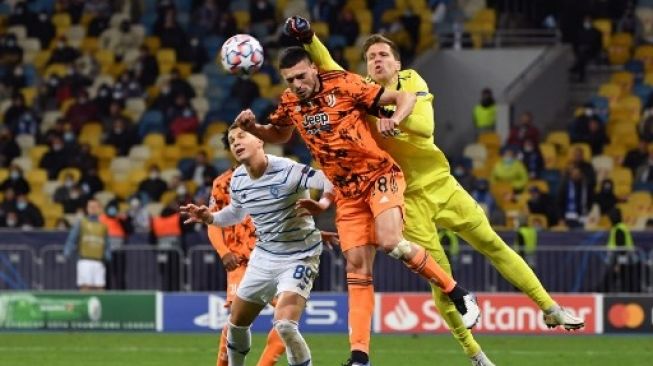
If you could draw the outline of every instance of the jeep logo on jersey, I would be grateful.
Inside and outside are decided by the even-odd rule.
[[[323,112],[313,115],[308,115],[304,116],[303,126],[308,134],[316,134],[320,131],[331,131],[330,119],[327,113]]]

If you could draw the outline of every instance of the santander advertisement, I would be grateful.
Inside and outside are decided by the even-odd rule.
[[[438,312],[429,293],[382,293],[377,295],[377,309],[375,313],[374,326],[376,332],[383,333],[448,333],[448,327]],[[482,312],[480,321],[474,329],[474,333],[533,334],[554,334],[565,331],[561,329],[551,330],[544,324],[541,311],[529,298],[521,294],[478,294],[478,302]],[[564,307],[577,315],[585,318],[586,327],[577,333],[593,334],[602,332],[602,300],[599,295],[589,294],[585,295],[554,295],[555,299]]]

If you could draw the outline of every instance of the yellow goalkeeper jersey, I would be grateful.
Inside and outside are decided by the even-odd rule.
[[[397,85],[385,85],[387,89],[399,90],[412,93],[417,96],[417,101],[410,116],[401,122],[400,129],[402,133],[395,137],[385,138],[378,131],[376,124],[376,118],[371,116],[367,119],[372,125],[371,130],[377,143],[390,154],[401,167],[407,182],[407,192],[429,184],[449,174],[450,170],[449,164],[443,152],[433,142],[434,126],[433,96],[429,91],[427,84],[417,72],[411,69],[400,70]],[[344,69],[332,59],[326,47],[314,36],[312,42],[304,47],[309,53],[318,67],[323,70],[340,70]],[[384,107],[391,111],[393,107]],[[368,76],[366,80],[373,82]]]

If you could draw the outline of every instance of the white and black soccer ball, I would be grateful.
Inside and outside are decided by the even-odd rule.
[[[255,72],[262,66],[264,58],[263,53],[263,48],[257,39],[250,35],[246,34],[237,34],[226,40],[221,49],[221,61],[225,70],[233,74],[251,74]]]

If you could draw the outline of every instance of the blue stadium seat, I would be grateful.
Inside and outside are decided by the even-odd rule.
[[[598,113],[598,117],[602,122],[607,123],[609,116],[609,102],[607,98],[596,95],[591,98],[590,101]]]
[[[645,73],[645,68],[644,63],[640,60],[636,60],[634,59],[627,62],[624,67],[625,71],[628,71],[632,73],[635,77],[635,82],[636,84],[640,84],[644,79]]]
[[[35,68],[32,64],[24,64],[23,67],[25,77],[27,86],[34,86],[37,84],[38,78],[37,70]]]
[[[226,158],[222,157],[224,158],[217,158],[212,161],[212,165],[216,168],[219,174],[220,174],[225,171],[232,167],[233,164],[230,159]]]
[[[177,165],[177,169],[181,172],[183,177],[185,178],[192,177],[193,173],[192,171],[194,167],[195,163],[195,159],[193,158],[184,158],[180,159]]]
[[[552,194],[556,194],[554,193],[557,192],[558,188],[561,178],[561,172],[558,170],[549,169],[551,170],[544,170],[542,171],[540,179],[545,180],[548,184],[549,188],[549,192],[552,192]]]
[[[270,100],[263,98],[256,98],[252,103],[250,107],[254,113],[258,118],[263,118],[266,114],[266,113],[273,105],[273,104]]]
[[[156,13],[154,12],[149,12],[142,15],[140,21],[144,28],[145,28],[146,32],[147,35],[151,35],[153,34],[153,30],[154,24],[156,21]]]
[[[633,90],[633,94],[639,97],[639,98],[644,106],[647,103],[648,99],[653,91],[653,87],[650,86],[642,83],[634,85]]]
[[[54,12],[55,3],[57,2],[50,0],[37,0],[35,1],[29,2],[28,7],[31,11],[36,12],[44,11],[50,13]]]
[[[11,9],[9,5],[9,4],[3,2],[1,3],[0,4],[0,15],[8,15],[11,13]]]
[[[225,42],[225,38],[220,36],[213,35],[204,38],[202,42],[208,54],[209,60],[215,60],[223,43]]]
[[[158,0],[144,0],[144,6],[143,13],[147,14],[148,13],[156,13],[157,4]]]
[[[329,49],[338,48],[344,48],[348,46],[346,38],[344,36],[336,34],[337,35],[332,35],[328,38],[327,43],[327,45]]]

